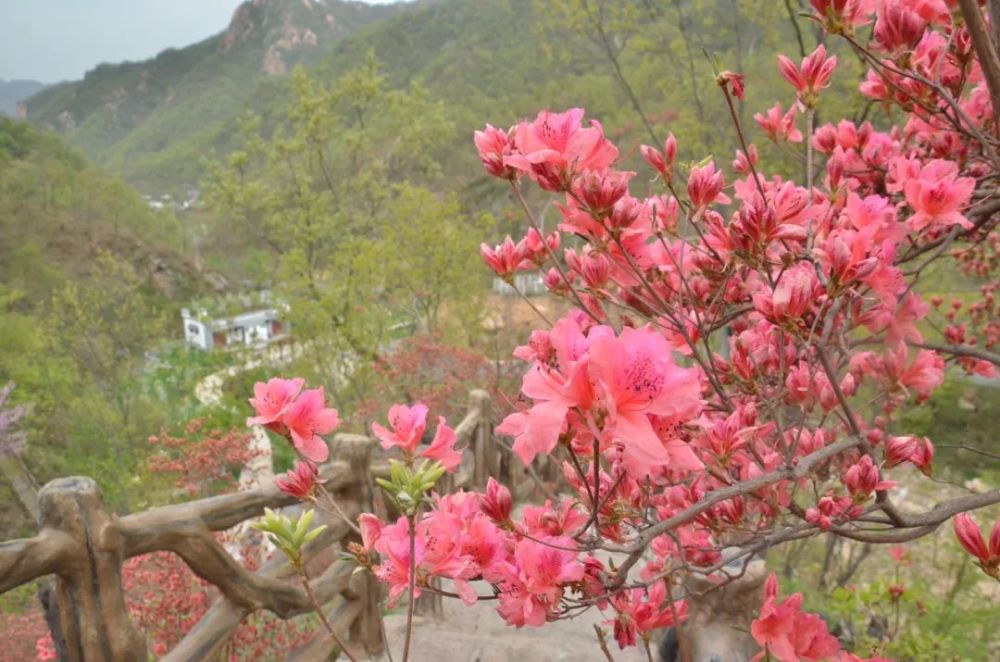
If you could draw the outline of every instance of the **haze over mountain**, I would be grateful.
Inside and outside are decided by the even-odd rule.
[[[0,79],[0,114],[4,114],[12,116],[16,115],[18,103],[24,101],[44,88],[47,84],[33,80],[6,80]]]

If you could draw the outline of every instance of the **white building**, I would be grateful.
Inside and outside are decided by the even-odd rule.
[[[181,310],[185,338],[188,343],[205,351],[230,347],[247,346],[270,342],[287,335],[287,325],[282,321],[277,308],[259,309],[224,318],[210,318],[203,311],[201,315],[194,315],[188,308]]]
[[[516,290],[509,284],[500,278],[494,278],[493,283],[493,292],[500,295],[513,296],[519,291],[526,296],[538,295],[547,293],[548,289],[545,284],[542,275],[537,273],[530,273],[526,274],[514,274],[514,286]]]

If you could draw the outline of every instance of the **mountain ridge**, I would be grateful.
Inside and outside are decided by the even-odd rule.
[[[87,72],[81,80],[57,84],[40,91],[26,101],[27,119],[35,124],[61,132],[74,145],[115,173],[126,176],[135,157],[154,157],[176,140],[196,139],[205,127],[227,118],[263,79],[283,77],[295,64],[312,62],[339,40],[360,28],[398,12],[397,5],[373,5],[343,0],[247,0],[236,8],[228,26],[217,34],[185,47],[167,49],[147,60],[114,64],[104,63]]]

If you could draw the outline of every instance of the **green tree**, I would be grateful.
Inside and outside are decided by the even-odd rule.
[[[474,248],[491,221],[487,216],[469,220],[454,196],[439,195],[430,188],[442,182],[442,136],[451,132],[441,104],[433,100],[418,82],[403,89],[390,89],[374,55],[370,53],[361,66],[326,86],[299,69],[292,76],[293,95],[284,115],[268,135],[260,118],[250,117],[243,124],[243,145],[223,162],[211,164],[207,189],[210,202],[238,222],[271,255],[277,290],[289,306],[292,325],[302,351],[301,369],[337,388],[349,388],[361,400],[369,367],[392,341],[419,330],[463,333],[475,326],[480,307],[474,304],[486,281]]]

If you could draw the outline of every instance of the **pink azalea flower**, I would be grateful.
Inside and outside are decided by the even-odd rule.
[[[589,210],[590,215],[597,218],[601,218],[609,214],[619,201],[627,196],[629,181],[636,174],[632,172],[610,171],[604,172],[591,172],[579,177],[575,181],[573,189],[574,194]]]
[[[532,264],[528,257],[526,245],[522,242],[515,244],[509,235],[501,244],[491,249],[485,242],[480,245],[480,254],[485,263],[501,278],[505,280],[510,280],[514,273],[518,270],[530,268]]]
[[[878,256],[872,253],[872,246],[870,240],[862,234],[849,230],[835,230],[814,250],[822,265],[827,271],[835,286],[842,286],[850,284],[871,274],[878,267]]]
[[[275,478],[275,484],[282,492],[303,501],[311,500],[318,480],[319,474],[314,464],[301,460],[296,462],[295,467],[287,472],[284,476]]]
[[[555,254],[560,245],[560,235],[558,231],[554,231],[543,237],[539,231],[532,226],[522,241],[524,252],[528,261],[536,265],[540,266],[548,260],[551,254]]]
[[[330,450],[320,435],[331,433],[339,424],[338,410],[325,407],[325,398],[323,386],[318,388],[304,391],[293,404],[288,407],[281,419],[288,429],[294,446],[306,459],[315,462],[323,462],[327,460]]]
[[[716,79],[717,84],[721,87],[729,87],[733,96],[740,100],[744,100],[745,90],[745,75],[726,70],[719,74]]]
[[[439,417],[435,435],[429,447],[419,454],[423,457],[438,461],[444,466],[447,471],[452,471],[461,463],[462,453],[454,449],[456,438],[454,430],[446,424],[444,417]]]
[[[677,423],[692,419],[701,412],[700,383],[694,370],[679,367],[674,363],[670,346],[664,337],[649,327],[639,329],[625,328],[617,338],[609,327],[601,327],[590,332],[590,371],[608,413],[604,432],[608,440],[622,445],[625,465],[634,477],[645,477],[656,467],[667,465],[680,470],[696,470],[704,466],[688,445],[680,439],[672,438],[664,442],[655,432],[648,415],[660,417],[663,423]]]
[[[273,378],[265,382],[257,382],[254,386],[254,397],[249,400],[258,416],[248,418],[246,422],[247,426],[262,425],[279,434],[285,434],[286,429],[284,423],[280,420],[289,406],[296,398],[304,385],[304,381],[301,377],[288,380],[280,378]]]
[[[874,32],[874,41],[883,52],[890,54],[913,49],[921,39],[927,26],[925,20],[905,2],[881,3],[878,9]]]
[[[931,475],[934,450],[933,444],[927,438],[911,436],[899,436],[890,438],[886,443],[885,452],[885,467],[890,468],[907,461],[915,465],[926,475]]]
[[[812,6],[822,20],[828,21],[833,25],[857,26],[868,22],[873,9],[873,0],[810,0]]]
[[[422,569],[431,575],[446,577],[454,579],[465,579],[466,570],[470,569],[471,559],[465,554],[463,545],[467,520],[458,514],[439,509],[428,514],[417,526],[418,537],[425,541],[424,554],[418,565]]]
[[[832,154],[838,146],[845,150],[851,150],[860,147],[860,138],[858,130],[854,123],[848,120],[841,120],[836,126],[828,124],[818,128],[815,132],[813,138],[813,145],[818,151],[828,154]]]
[[[585,566],[577,559],[577,553],[562,548],[571,548],[576,544],[569,537],[555,537],[539,541],[523,539],[515,544],[513,567],[509,569],[508,579],[502,586],[498,611],[507,622],[518,627],[527,626],[541,627],[548,619],[557,616],[564,585],[582,580]]]
[[[754,119],[772,141],[777,142],[785,141],[790,142],[801,142],[803,138],[802,133],[795,126],[795,118],[798,111],[793,104],[787,111],[783,113],[780,102],[776,104],[767,111],[766,115],[760,113],[754,114]]]
[[[371,544],[380,557],[381,563],[373,569],[375,576],[389,587],[388,605],[392,607],[403,593],[408,590],[410,557],[409,524],[406,516],[402,516],[393,524],[383,526],[379,535]],[[414,557],[415,565],[419,567],[423,560],[426,544],[424,536],[420,535],[422,527],[418,526],[415,537]],[[414,589],[414,597],[419,597],[420,593],[419,583]]]
[[[899,375],[899,383],[905,387],[913,389],[917,396],[918,401],[926,400],[934,390],[944,382],[944,361],[936,352],[929,350],[920,350],[914,359],[913,363]]]
[[[838,60],[835,55],[827,59],[825,48],[821,43],[810,55],[803,59],[801,67],[797,67],[789,58],[783,55],[778,55],[779,70],[781,74],[797,91],[799,100],[807,107],[815,106],[819,91],[827,87]]]
[[[525,412],[516,412],[508,416],[497,428],[498,433],[516,437],[512,448],[524,464],[529,464],[538,453],[549,453],[554,448],[565,425],[566,416],[571,407],[579,407],[589,411],[593,395],[587,374],[585,354],[588,342],[576,320],[569,316],[558,321],[549,333],[549,341],[555,354],[554,365],[536,363],[523,378],[522,392],[535,401],[533,406]]]
[[[888,198],[878,195],[870,195],[863,198],[854,193],[850,193],[843,211],[849,223],[863,236],[868,238],[871,242],[880,244],[886,241],[895,243],[901,241],[907,232],[905,224],[898,222],[896,209]]]
[[[390,406],[389,413],[390,431],[378,423],[372,423],[372,432],[380,439],[383,450],[388,450],[394,447],[398,447],[406,453],[413,454],[422,439],[426,426],[428,408],[422,404],[416,404],[411,407],[400,404]]]
[[[800,262],[783,273],[773,291],[765,286],[753,295],[753,306],[767,319],[777,324],[793,323],[797,324],[816,302],[823,290],[812,265],[805,262]]]
[[[955,225],[965,228],[971,228],[973,224],[960,212],[968,204],[975,186],[975,180],[970,177],[958,177],[958,166],[953,161],[938,160],[932,161],[920,169],[919,176],[907,179],[902,183],[907,204],[914,210],[914,214],[908,220],[915,232],[934,225],[946,226]]]
[[[995,523],[992,529],[988,544],[984,541],[982,533],[978,525],[968,513],[960,513],[954,517],[953,524],[956,535],[960,543],[966,551],[978,560],[983,570],[992,577],[1000,579],[1000,519]]]
[[[513,505],[512,500],[512,496],[508,488],[496,481],[493,477],[489,477],[485,493],[480,497],[482,512],[495,522],[500,523],[509,521],[511,516]]]
[[[574,108],[562,113],[554,113],[547,110],[541,111],[533,122],[522,122],[515,127],[515,140],[519,152],[506,159],[508,164],[530,174],[543,189],[554,191],[564,191],[572,174],[604,169],[612,164],[618,157],[618,149],[606,139],[600,123],[594,120],[591,127],[582,127],[583,109]]]
[[[506,179],[513,179],[517,177],[518,171],[510,166],[508,160],[513,151],[513,141],[508,133],[492,126],[488,123],[484,130],[474,132],[474,140],[480,159],[488,173],[496,177]]]
[[[896,483],[892,481],[881,481],[879,471],[869,455],[865,455],[859,461],[848,468],[842,477],[842,481],[856,502],[862,502],[866,500],[876,491],[891,489]]]
[[[695,209],[703,209],[714,203],[728,204],[731,200],[723,192],[725,181],[723,173],[717,169],[713,161],[704,166],[692,168],[687,185],[688,194]]]
[[[780,602],[776,601],[778,588],[776,576],[773,572],[765,584],[764,601],[758,616],[751,624],[751,632],[755,640],[778,662],[792,662],[820,660],[836,655],[841,649],[839,642],[829,633],[826,623],[817,615],[800,611],[803,595],[797,592]],[[758,660],[765,656],[761,653],[753,659]]]
[[[667,165],[663,155],[659,150],[653,147],[643,144],[640,148],[641,155],[648,165],[658,172],[663,177],[667,177]]]
[[[359,515],[358,522],[362,537],[362,543],[365,550],[371,550],[381,536],[384,525],[376,516],[370,513],[364,513]]]
[[[616,618],[605,622],[613,625],[615,638],[621,649],[635,645],[637,640],[637,635],[647,635],[654,630],[674,625],[674,610],[681,621],[686,617],[687,607],[685,602],[679,601],[672,610],[668,601],[666,605],[666,590],[663,582],[659,581],[647,590],[636,588],[620,592],[611,597],[610,603],[617,612]]]
[[[915,323],[926,317],[929,307],[917,294],[910,292],[897,303],[879,305],[864,315],[862,320],[873,333],[884,331],[886,344],[891,347],[897,348],[904,346],[906,342],[920,343],[923,339]]]
[[[553,507],[549,499],[542,506],[525,505],[522,514],[522,522],[523,530],[535,538],[546,537],[556,537],[575,534],[588,522],[588,515],[582,511],[575,500],[566,498],[558,509]]]

